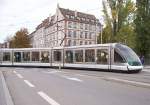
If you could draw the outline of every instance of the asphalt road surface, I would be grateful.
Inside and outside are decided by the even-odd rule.
[[[148,69],[143,70],[141,73],[130,74],[122,73],[105,72],[93,71],[71,70],[61,70],[46,68],[0,68],[3,72],[4,76],[10,92],[14,105],[150,105],[150,73]]]

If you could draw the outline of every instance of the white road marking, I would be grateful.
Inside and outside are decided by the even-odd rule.
[[[16,74],[18,72],[14,71],[12,72]]]
[[[65,78],[67,79],[80,82],[84,82],[80,79],[76,78],[72,78],[68,77],[69,78]]]
[[[24,77],[20,74],[16,74],[19,78],[23,78]]]
[[[45,72],[43,73],[47,73],[54,74],[52,73],[62,72],[60,71],[48,71],[50,72]]]
[[[60,104],[56,102],[56,101],[51,98],[46,94],[43,92],[41,91],[37,93],[39,94],[39,95],[51,105],[60,105]]]
[[[73,77],[66,76],[62,76],[60,77],[66,78],[66,79],[75,81],[79,82],[83,82],[83,80]]]
[[[32,83],[27,80],[24,80],[24,81],[27,85],[31,87],[35,87]]]

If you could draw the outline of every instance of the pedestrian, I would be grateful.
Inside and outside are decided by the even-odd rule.
[[[141,56],[140,59],[143,66],[144,64],[144,56]]]

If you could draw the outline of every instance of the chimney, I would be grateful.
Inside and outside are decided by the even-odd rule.
[[[60,8],[59,3],[57,3],[57,8]]]
[[[49,14],[49,22],[51,22],[51,14]]]
[[[75,11],[75,17],[77,17],[77,13],[78,13],[76,9]]]

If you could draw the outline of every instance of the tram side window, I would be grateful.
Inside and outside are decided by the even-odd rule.
[[[49,52],[47,51],[42,51],[41,54],[41,62],[46,63],[50,62],[49,61]]]
[[[23,61],[30,61],[30,52],[23,52]]]
[[[108,64],[108,50],[100,49],[98,49],[97,52],[97,64]]]
[[[75,62],[83,62],[83,50],[75,50]]]
[[[125,61],[118,52],[114,51],[114,62],[117,63],[124,63]]]
[[[3,55],[3,61],[10,61],[10,52],[4,52]]]
[[[70,50],[66,51],[66,53],[64,54],[66,54],[65,58],[65,62],[68,63],[73,63],[73,51],[68,51]]]
[[[15,52],[14,55],[14,61],[17,62],[21,62],[21,52]]]
[[[54,51],[54,61],[58,61],[56,62],[61,61],[61,51]]]
[[[39,61],[39,52],[32,52],[32,61]]]
[[[95,62],[95,50],[93,49],[87,49],[89,50],[85,50],[85,62]]]

